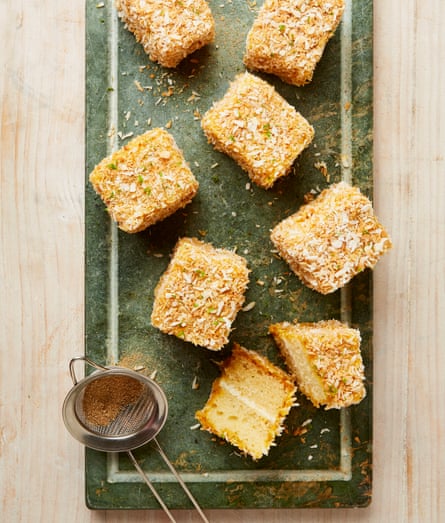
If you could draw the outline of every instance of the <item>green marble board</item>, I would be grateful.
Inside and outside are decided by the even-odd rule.
[[[311,84],[297,89],[270,76],[262,75],[315,126],[315,140],[296,161],[292,173],[268,191],[255,186],[231,159],[213,150],[201,132],[199,116],[226,92],[230,80],[244,69],[242,59],[246,35],[261,3],[248,0],[209,1],[216,21],[216,43],[197,52],[171,71],[152,63],[117,17],[112,1],[87,1],[86,69],[86,355],[101,363],[115,363],[124,358],[140,358],[165,391],[169,401],[169,418],[158,440],[203,508],[365,507],[371,499],[372,447],[372,276],[368,270],[358,276],[343,290],[325,297],[305,287],[273,251],[268,232],[281,219],[299,208],[307,194],[317,192],[342,178],[359,186],[365,194],[372,197],[372,0],[348,1],[341,25],[327,47]],[[316,409],[299,394],[299,406],[292,409],[284,432],[268,455],[257,462],[239,455],[234,447],[195,427],[194,412],[204,405],[218,371],[217,363],[230,353],[230,345],[217,354],[158,332],[149,324],[154,287],[167,266],[174,244],[180,236],[195,236],[219,247],[234,248],[247,259],[252,273],[245,303],[256,302],[251,310],[239,313],[230,339],[262,354],[283,368],[283,363],[268,332],[269,323],[286,320],[315,321],[337,317],[360,329],[368,395],[359,405],[341,411]],[[131,235],[118,231],[88,182],[89,171],[108,153],[149,128],[168,127],[200,183],[199,192],[191,204],[168,219],[139,234]],[[86,502],[93,509],[156,509],[160,507],[125,456],[86,450]],[[191,508],[190,503],[150,444],[134,452],[170,508]]]

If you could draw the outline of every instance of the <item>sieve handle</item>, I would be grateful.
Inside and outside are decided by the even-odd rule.
[[[205,523],[209,523],[209,522],[198,503],[188,488],[185,483],[176,470],[162,449],[156,438],[152,438],[156,449],[159,453],[164,461],[183,489]]]
[[[139,464],[130,449],[126,452],[131,461],[138,472],[142,477],[150,489],[152,493],[169,518],[172,523],[176,523],[176,521],[168,508],[165,504],[161,497],[158,493],[140,465]]]
[[[70,360],[69,367],[70,375],[74,385],[77,385],[78,381],[77,376],[76,378],[75,370],[74,366],[77,361],[83,361],[87,363],[91,366],[99,370],[104,370],[104,371],[108,370],[107,367],[101,365],[88,358],[85,356],[79,356],[75,357]]]

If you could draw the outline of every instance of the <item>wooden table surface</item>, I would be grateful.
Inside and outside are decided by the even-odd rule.
[[[0,1],[0,27],[2,36],[0,90],[1,132],[0,164],[1,168],[0,347],[0,485],[2,522],[25,522],[159,522],[168,520],[161,511],[91,512],[85,507],[83,448],[67,434],[61,418],[61,405],[71,383],[66,364],[73,355],[83,353],[84,143],[84,1],[4,0]],[[375,271],[374,311],[375,331],[374,466],[373,503],[367,509],[345,510],[208,511],[213,522],[413,522],[432,523],[442,521],[445,508],[445,213],[445,32],[441,29],[445,16],[445,0],[374,0],[375,108],[375,209],[390,232],[396,247],[380,261]],[[200,521],[193,511],[177,511],[178,522]]]

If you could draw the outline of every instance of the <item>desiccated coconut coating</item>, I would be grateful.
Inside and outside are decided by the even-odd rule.
[[[204,115],[201,122],[202,127],[209,141],[216,149],[225,153],[231,157],[246,171],[253,182],[266,189],[270,188],[277,179],[288,174],[296,158],[310,143],[314,135],[313,127],[269,84],[256,76],[246,72],[237,76],[222,99],[215,103]]]
[[[219,350],[227,343],[232,324],[244,301],[244,294],[247,288],[249,271],[245,259],[229,250],[218,248],[194,238],[182,238],[177,243],[170,263],[155,289],[155,297],[151,319],[152,325],[165,333],[174,335],[183,340],[215,351]]]
[[[315,323],[295,323],[283,322],[271,325],[269,329],[283,356],[291,373],[296,379],[299,389],[303,394],[307,396],[316,407],[323,405],[327,409],[347,407],[360,402],[366,396],[366,390],[364,384],[364,368],[360,349],[361,339],[360,332],[336,320],[328,320]]]
[[[312,79],[315,68],[323,53],[327,42],[334,33],[341,19],[345,5],[344,0],[265,0],[263,5],[248,34],[244,59],[245,65],[250,69],[273,74],[290,84],[301,86],[309,83]]]
[[[171,135],[163,129],[156,128],[141,135],[128,142],[125,146],[100,162],[90,174],[90,180],[96,192],[101,196],[111,216],[122,230],[129,233],[136,233],[172,214],[190,202],[198,190],[198,183]]]
[[[128,29],[134,34],[137,41],[141,44],[151,60],[155,61],[166,67],[174,68],[188,55],[213,41],[215,36],[214,20],[210,8],[205,0],[116,0],[118,13]]]
[[[271,238],[279,253],[299,278],[309,287],[323,294],[331,293],[345,285],[358,273],[367,268],[373,268],[379,259],[392,245],[387,232],[375,216],[370,200],[361,193],[359,189],[341,181],[327,188],[313,201],[303,206],[294,214],[280,222],[272,231]]]

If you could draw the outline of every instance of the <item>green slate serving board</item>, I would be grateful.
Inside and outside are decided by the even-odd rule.
[[[153,372],[169,399],[169,419],[157,439],[203,508],[365,507],[371,499],[372,395],[372,362],[371,273],[366,270],[342,290],[325,297],[305,287],[274,252],[268,235],[271,228],[301,205],[305,198],[342,179],[359,186],[365,194],[372,197],[372,1],[349,0],[340,26],[327,47],[311,84],[297,89],[271,76],[262,75],[314,125],[315,139],[296,161],[292,173],[268,191],[255,186],[231,159],[211,148],[201,131],[199,117],[226,92],[229,82],[244,69],[242,61],[246,36],[261,2],[246,0],[209,1],[216,23],[216,42],[183,61],[176,70],[165,69],[151,62],[118,18],[112,1],[87,1],[86,142],[86,355],[101,363],[115,363],[124,358],[142,361],[146,371]],[[166,267],[178,237],[194,236],[220,247],[235,249],[247,259],[251,272],[246,304],[256,303],[252,309],[238,314],[230,340],[267,356],[272,362],[285,367],[267,330],[270,323],[287,320],[314,321],[336,317],[360,329],[367,382],[367,396],[359,405],[341,411],[316,409],[299,394],[299,406],[292,409],[285,430],[267,456],[256,462],[240,455],[234,447],[195,427],[194,413],[204,405],[218,371],[217,363],[229,354],[230,344],[219,354],[193,346],[155,330],[150,323],[154,287]],[[168,219],[134,236],[117,230],[88,181],[89,173],[105,155],[152,127],[167,127],[183,152],[201,186],[192,203]],[[156,509],[160,507],[125,456],[86,450],[86,502],[93,509]],[[170,508],[191,508],[191,504],[150,444],[134,452]]]

